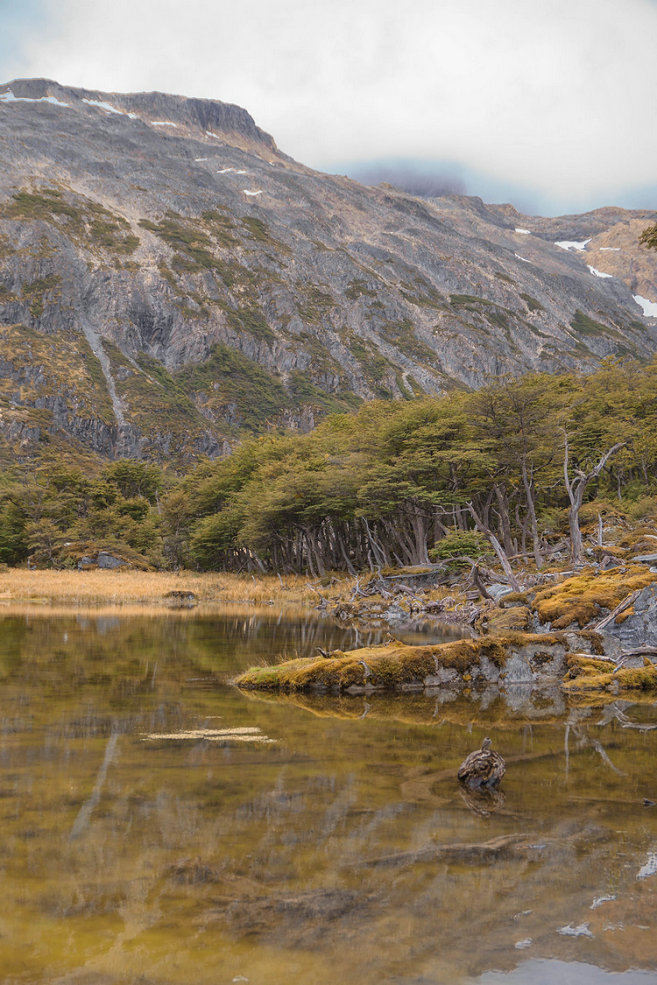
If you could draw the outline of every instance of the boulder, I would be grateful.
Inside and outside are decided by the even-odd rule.
[[[97,564],[99,568],[108,569],[114,569],[125,566],[130,567],[129,562],[103,551],[99,551],[97,558]]]
[[[488,594],[495,602],[499,602],[504,597],[512,593],[513,589],[508,585],[500,583],[494,583],[489,585],[486,590]]]
[[[641,646],[657,646],[657,582],[648,586],[642,590],[629,610],[629,615],[623,619],[624,613],[619,616],[620,623],[613,621],[604,628],[607,636],[618,640],[623,650],[635,649]]]

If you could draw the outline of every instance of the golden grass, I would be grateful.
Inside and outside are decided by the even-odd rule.
[[[258,604],[278,603],[317,604],[318,593],[304,576],[266,576],[250,577],[223,573],[165,572],[145,572],[130,570],[109,570],[75,571],[31,570],[15,568],[0,572],[0,602],[24,602],[69,605],[120,605],[139,604],[166,605],[172,601],[164,597],[170,592],[193,592],[199,602],[244,602]]]

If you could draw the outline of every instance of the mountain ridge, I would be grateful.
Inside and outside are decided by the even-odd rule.
[[[480,385],[493,375],[592,369],[608,356],[650,358],[657,350],[657,320],[645,316],[634,295],[657,301],[657,260],[636,240],[657,213],[607,208],[576,217],[525,217],[512,207],[455,195],[425,201],[389,187],[368,188],[344,177],[320,174],[286,156],[244,109],[219,102],[157,93],[115,94],[63,86],[50,80],[20,80],[0,85],[0,364],[0,458],[29,458],[63,442],[109,457],[125,454],[181,462],[224,453],[245,433],[277,425],[309,429],[323,413],[348,409],[375,397],[398,398]]]

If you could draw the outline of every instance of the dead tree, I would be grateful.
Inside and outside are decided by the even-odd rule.
[[[568,517],[571,548],[571,560],[573,564],[581,564],[582,546],[582,539],[579,521],[579,515],[587,487],[592,480],[598,477],[610,458],[618,451],[625,446],[627,442],[618,442],[605,452],[593,469],[587,472],[574,467],[574,478],[570,477],[568,435],[564,429],[564,479],[569,501]]]
[[[488,539],[499,559],[509,584],[514,591],[521,591],[520,586],[513,572],[507,555],[501,545],[498,539],[490,528],[484,523],[471,502],[467,504],[468,510],[478,530],[484,534]]]

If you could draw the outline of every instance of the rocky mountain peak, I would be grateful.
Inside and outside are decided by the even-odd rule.
[[[0,86],[0,102],[39,102],[92,114],[122,116],[156,127],[171,135],[182,136],[213,136],[246,150],[259,150],[271,155],[279,156],[276,144],[270,135],[257,126],[251,115],[239,106],[212,99],[195,98],[156,92],[114,93],[64,86],[53,80],[36,78],[15,80]]]

